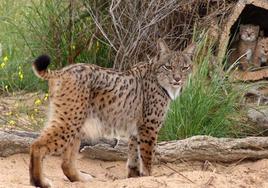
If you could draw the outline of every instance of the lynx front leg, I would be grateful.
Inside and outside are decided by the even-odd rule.
[[[128,149],[129,149],[127,165],[128,171],[128,178],[132,177],[136,177],[140,176],[139,167],[139,160],[138,149],[138,145],[137,136],[131,135],[129,139]]]
[[[246,53],[246,59],[248,62],[251,61],[253,53],[251,49],[248,49]]]
[[[85,174],[80,172],[76,169],[76,160],[78,153],[81,141],[79,137],[77,137],[71,142],[68,148],[67,147],[63,155],[63,161],[61,166],[64,174],[71,182],[78,181],[88,181],[92,178],[89,174]]]
[[[139,128],[138,151],[139,149],[140,159],[140,176],[147,176],[151,175],[151,171],[154,154],[157,137],[158,130],[157,132],[153,127],[144,127],[146,126]]]
[[[42,163],[43,159],[48,152],[48,148],[44,145],[43,144],[43,139],[38,139],[38,140],[34,142],[31,146],[30,153],[30,165],[29,169],[30,177],[30,181],[31,185],[33,185],[37,187],[45,188],[49,188],[51,187],[51,183],[48,179],[44,177],[43,172],[43,168]]]

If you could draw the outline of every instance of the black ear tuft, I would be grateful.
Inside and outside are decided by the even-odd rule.
[[[39,71],[43,71],[47,69],[47,68],[50,63],[50,57],[47,55],[40,55],[34,62],[33,64],[36,70]]]

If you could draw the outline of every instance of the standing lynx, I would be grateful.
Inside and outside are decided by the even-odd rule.
[[[95,65],[87,64],[76,64],[68,66],[60,70],[51,71],[46,69],[49,64],[49,56],[41,56],[33,63],[33,68],[37,76],[41,78],[49,81],[50,99],[50,110],[47,124],[40,136],[31,146],[30,155],[30,178],[31,184],[42,188],[51,187],[49,180],[44,177],[42,163],[43,158],[48,154],[57,153],[63,153],[62,169],[64,173],[70,181],[86,181],[90,178],[77,170],[75,166],[76,155],[79,149],[81,136],[84,134],[85,127],[90,127],[86,129],[91,131],[90,135],[94,138],[93,133],[98,136],[107,134],[120,135],[126,132],[129,138],[128,167],[128,177],[146,176],[151,174],[151,168],[157,139],[157,135],[165,117],[170,101],[175,99],[179,94],[192,68],[191,61],[194,45],[190,46],[183,52],[176,52],[169,50],[163,40],[158,42],[159,51],[157,55],[148,62],[139,64],[127,71],[121,72],[99,67]]]
[[[239,39],[233,44],[234,52],[232,53],[230,58],[231,64],[241,57],[240,61],[239,59],[240,64],[240,68],[243,70],[247,70],[253,62],[253,53],[254,53],[257,42],[257,40],[259,33],[259,26],[256,26],[249,24],[245,25],[240,25],[239,32]]]

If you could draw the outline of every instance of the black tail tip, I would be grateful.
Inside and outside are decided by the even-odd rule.
[[[37,71],[41,71],[46,70],[48,66],[50,63],[50,58],[49,56],[44,54],[45,55],[41,55],[34,61],[33,65],[34,63],[35,68]]]

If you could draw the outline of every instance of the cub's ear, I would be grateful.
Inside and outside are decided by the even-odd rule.
[[[182,53],[187,60],[188,61],[192,61],[195,53],[196,51],[197,46],[196,43],[192,43],[186,47],[183,51]]]
[[[159,40],[158,38],[157,45],[157,50],[161,53],[169,52],[170,51],[167,45],[164,40],[160,38]]]
[[[258,30],[260,30],[260,26],[258,25],[255,26],[256,30],[260,31]]]
[[[245,25],[241,24],[239,27],[239,32],[243,31],[245,27]]]

